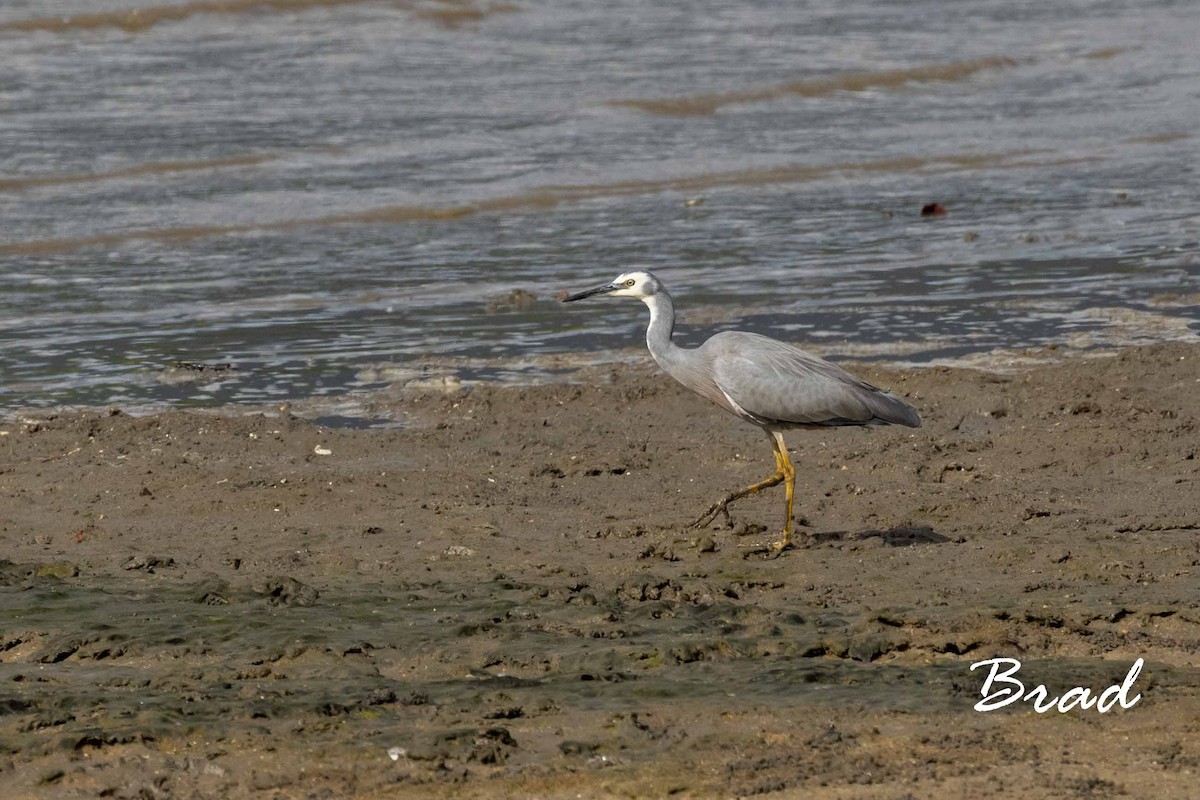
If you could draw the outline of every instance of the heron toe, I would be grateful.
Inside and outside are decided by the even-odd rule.
[[[715,503],[711,506],[697,519],[688,525],[689,528],[697,529],[704,528],[711,524],[720,514],[724,514],[727,520],[731,522],[728,507],[730,500],[727,498],[719,502]]]

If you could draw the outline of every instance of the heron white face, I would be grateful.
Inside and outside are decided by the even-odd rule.
[[[639,270],[618,275],[611,283],[564,297],[563,302],[574,302],[589,297],[600,295],[612,295],[638,298],[649,304],[649,298],[662,290],[662,284],[650,273]]]
[[[622,274],[613,280],[612,285],[618,287],[610,293],[614,296],[634,297],[642,300],[658,291],[658,281],[654,276],[646,272],[636,271]]]

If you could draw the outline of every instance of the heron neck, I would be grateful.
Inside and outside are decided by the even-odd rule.
[[[650,309],[650,321],[646,333],[647,345],[651,354],[659,365],[669,372],[677,359],[680,348],[671,341],[675,322],[675,315],[672,300],[666,292],[663,290],[642,300]]]

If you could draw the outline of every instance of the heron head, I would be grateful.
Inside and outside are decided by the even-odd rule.
[[[568,296],[562,302],[573,302],[590,296],[606,294],[614,296],[634,297],[643,300],[661,291],[662,285],[653,274],[643,271],[636,271],[621,274],[610,283]]]

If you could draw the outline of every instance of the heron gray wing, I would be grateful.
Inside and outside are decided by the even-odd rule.
[[[726,332],[712,337],[704,346],[711,360],[714,381],[730,402],[759,424],[838,425],[899,424],[915,427],[920,425],[919,415],[904,400],[856,378],[844,370],[816,356],[774,339],[746,332]]]

